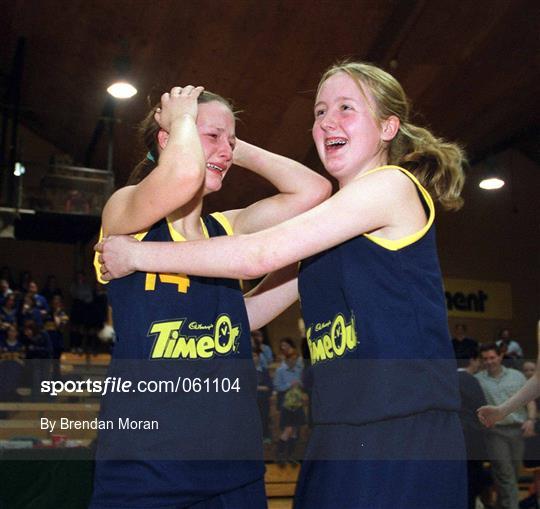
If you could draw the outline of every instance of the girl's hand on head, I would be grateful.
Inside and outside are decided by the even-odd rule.
[[[94,250],[101,253],[98,258],[101,265],[100,270],[102,279],[108,281],[126,276],[136,271],[135,262],[135,254],[139,241],[128,235],[122,235],[118,236],[112,236],[103,238],[99,243],[94,246]]]
[[[501,420],[505,417],[499,408],[495,406],[483,406],[477,410],[477,414],[480,421],[483,425],[489,428],[494,427],[495,423]]]
[[[173,87],[169,93],[164,93],[161,97],[161,108],[157,108],[154,118],[161,128],[169,133],[173,123],[185,115],[189,115],[196,121],[198,110],[198,106],[197,99],[205,88],[201,86],[196,87],[189,85],[185,87]]]

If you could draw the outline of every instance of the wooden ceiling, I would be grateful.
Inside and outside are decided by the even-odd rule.
[[[21,89],[22,123],[73,157],[76,162],[83,163],[107,98],[106,88],[114,75],[114,60],[127,49],[131,60],[131,74],[140,92],[133,99],[116,104],[115,149],[114,166],[118,184],[123,184],[142,152],[136,147],[134,125],[146,115],[148,94],[155,96],[174,85],[200,84],[231,99],[242,112],[237,131],[239,137],[319,168],[310,135],[314,89],[323,70],[333,62],[344,57],[372,61],[391,71],[400,80],[413,102],[419,123],[431,126],[438,135],[463,143],[473,161],[510,145],[536,158],[540,105],[538,101],[540,4],[533,0],[478,0],[474,2],[383,0],[14,0],[0,0],[0,58],[1,92],[4,96],[9,84],[18,38],[25,37],[26,47]],[[243,206],[271,192],[271,188],[257,177],[238,169],[231,172],[224,190],[209,201],[211,209]],[[91,155],[91,165],[102,169],[106,164],[106,140],[103,135]]]

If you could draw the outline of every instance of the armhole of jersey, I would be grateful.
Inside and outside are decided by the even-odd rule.
[[[234,233],[231,225],[229,221],[225,215],[223,213],[219,212],[215,212],[215,213],[210,214],[223,228],[228,236],[230,236],[234,235]]]
[[[386,165],[366,172],[363,176],[382,170],[389,169],[397,169],[406,175],[415,184],[429,211],[428,218],[425,226],[416,232],[400,239],[387,239],[366,233],[363,236],[380,246],[391,251],[396,251],[408,246],[418,241],[426,234],[433,224],[435,216],[435,209],[433,201],[427,190],[424,188],[413,174],[407,170],[398,166],[390,165]]]
[[[101,264],[99,261],[99,253],[96,251],[94,254],[94,259],[93,263],[97,281],[102,284],[108,284],[109,282],[102,279],[100,270]],[[148,230],[141,232],[132,236],[138,241],[142,241],[147,234]],[[103,238],[103,229],[104,228],[100,227],[99,238],[100,243]]]

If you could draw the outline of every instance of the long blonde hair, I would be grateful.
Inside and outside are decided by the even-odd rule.
[[[414,125],[409,121],[410,111],[410,103],[398,81],[390,74],[376,66],[362,62],[340,62],[330,67],[323,75],[318,86],[317,93],[328,78],[340,72],[345,73],[355,80],[361,92],[370,103],[367,93],[372,97],[376,109],[373,113],[379,123],[393,115],[400,119],[400,129],[388,146],[388,163],[400,166],[412,172],[435,199],[439,201],[444,208],[457,210],[464,204],[460,195],[465,179],[463,167],[466,162],[463,149],[458,145],[436,137],[427,129]]]

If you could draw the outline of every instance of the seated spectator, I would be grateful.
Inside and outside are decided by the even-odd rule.
[[[265,340],[263,333],[261,330],[256,329],[256,330],[251,331],[251,335],[252,347],[257,348],[261,351],[260,360],[262,366],[268,368],[272,363],[274,358],[272,350],[269,345],[264,342]]]
[[[17,289],[21,294],[25,294],[28,293],[29,289],[29,285],[32,278],[31,272],[27,271],[22,271],[19,275],[19,283]]]
[[[49,305],[45,297],[39,293],[39,289],[37,283],[33,280],[29,282],[28,288],[28,292],[33,298],[36,306],[39,310],[43,319],[48,314],[49,310]]]
[[[280,413],[280,426],[281,434],[277,446],[277,456],[278,464],[283,465],[285,460],[294,461],[294,451],[299,434],[300,427],[305,424],[306,420],[303,407],[303,393],[301,385],[303,366],[302,359],[299,355],[295,342],[290,338],[283,338],[280,343],[280,350],[283,360],[281,364],[277,369],[274,376],[274,387],[278,394],[277,402]]]
[[[23,328],[22,339],[25,345],[27,353],[26,356],[27,359],[48,359],[52,358],[52,345],[50,337],[46,331],[42,330],[36,322],[32,320],[28,320],[24,323]]]
[[[499,335],[499,339],[495,342],[497,346],[505,349],[505,356],[514,360],[523,358],[523,352],[521,347],[517,341],[511,338],[510,330],[508,328],[500,329]]]
[[[456,359],[471,359],[471,354],[478,350],[478,342],[475,340],[467,336],[467,329],[465,324],[456,324],[454,331],[455,331],[454,336],[452,339],[452,344],[454,351]]]
[[[26,353],[25,347],[19,336],[18,330],[16,324],[10,324],[7,329],[5,339],[0,342],[0,358],[3,360],[9,359],[10,360],[24,360]]]
[[[17,324],[17,318],[18,314],[17,310],[16,301],[14,293],[8,295],[3,304],[0,308],[0,340],[5,338],[7,329],[11,325]]]
[[[18,397],[16,390],[21,385],[24,369],[25,348],[19,337],[17,328],[14,323],[8,326],[6,338],[0,342],[0,401],[15,401]]]
[[[7,281],[9,288],[13,290],[15,289],[15,283],[11,269],[7,266],[2,266],[0,269],[0,280],[4,280]]]
[[[33,297],[29,292],[24,297],[23,301],[19,310],[18,321],[19,327],[24,326],[25,322],[30,320],[36,322],[37,326],[41,327],[43,323],[43,316],[40,309],[36,305],[35,301]]]
[[[32,397],[35,399],[41,399],[41,394],[40,389],[41,385],[41,381],[51,379],[51,361],[53,353],[52,343],[48,334],[40,328],[36,322],[32,320],[28,320],[24,323],[23,330],[22,339],[26,347],[26,359],[32,361],[26,365],[31,370],[32,388]]]
[[[263,443],[272,443],[272,438],[270,430],[270,398],[272,394],[273,386],[270,374],[267,368],[261,364],[261,350],[255,347],[252,349],[253,358],[257,373],[257,401],[261,417],[263,432]]]
[[[53,298],[57,295],[63,297],[62,290],[58,287],[56,277],[53,275],[49,275],[46,280],[45,284],[41,293],[46,300],[50,304]]]
[[[100,333],[108,322],[108,302],[106,286],[96,281],[95,284],[92,303],[88,306],[88,318],[87,322],[88,330],[88,337],[89,347],[92,352],[102,351],[103,350],[108,351],[110,345],[105,345],[100,338]]]
[[[65,348],[64,334],[69,323],[69,317],[66,312],[63,305],[62,297],[57,295],[52,298],[51,305],[51,313],[45,318],[44,329],[48,333],[51,340],[52,350],[53,368],[55,378],[60,378],[60,369],[59,360],[61,355]]]
[[[4,303],[7,296],[11,294],[13,294],[13,290],[10,287],[8,280],[4,279],[0,279],[0,307]]]

